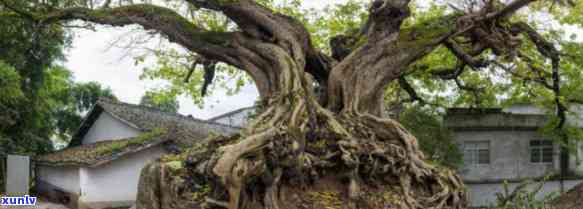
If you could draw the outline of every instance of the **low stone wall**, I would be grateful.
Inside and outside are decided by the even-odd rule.
[[[130,208],[133,204],[134,206],[135,201],[113,201],[109,202],[79,202],[78,205],[79,205],[78,209],[125,209]]]
[[[496,194],[504,192],[504,183],[481,183],[479,184],[466,184],[468,191],[469,205],[472,207],[483,207],[490,206],[496,203]],[[536,197],[540,199],[555,192],[558,194],[560,191],[560,181],[547,181],[543,186],[541,190]],[[576,180],[564,180],[564,186],[565,192],[577,185],[583,183],[583,179]],[[521,183],[509,183],[509,191],[512,192]],[[533,190],[536,185],[535,183],[534,185],[530,185],[529,189]]]

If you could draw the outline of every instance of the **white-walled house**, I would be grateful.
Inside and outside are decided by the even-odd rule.
[[[540,129],[549,121],[544,111],[531,105],[525,104],[502,108],[477,109],[457,108],[449,109],[445,118],[446,125],[452,132],[453,138],[458,145],[464,157],[463,167],[458,168],[458,173],[462,178],[468,189],[469,202],[472,207],[488,206],[496,202],[496,194],[504,191],[504,182],[508,182],[511,191],[528,178],[536,180],[549,176],[555,177],[545,183],[538,195],[539,198],[561,189],[561,181],[557,178],[560,173],[559,145],[555,142],[546,138],[540,133]],[[562,182],[563,189],[567,190],[583,182],[583,145],[577,144],[569,156],[568,174]],[[569,118],[570,124],[583,124],[576,118]]]
[[[83,123],[67,148],[47,155],[40,156],[35,159],[37,191],[40,195],[66,204],[73,208],[99,208],[131,206],[136,199],[137,187],[141,169],[149,162],[158,158],[163,154],[179,152],[182,147],[186,147],[200,139],[204,139],[212,132],[229,135],[238,132],[238,128],[222,124],[205,121],[177,114],[163,112],[156,109],[143,106],[105,100],[99,100],[92,110],[88,113]]]

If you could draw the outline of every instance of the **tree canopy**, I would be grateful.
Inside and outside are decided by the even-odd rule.
[[[146,106],[156,108],[164,112],[177,113],[179,108],[179,104],[176,98],[176,97],[171,98],[158,94],[155,92],[146,92],[146,93],[141,99],[140,104]]]
[[[53,150],[53,141],[66,143],[69,137],[78,127],[82,119],[82,115],[89,110],[100,96],[114,97],[111,91],[96,83],[74,83],[72,73],[61,66],[60,62],[64,59],[64,51],[70,43],[70,34],[60,25],[43,25],[25,18],[21,18],[6,8],[0,8],[0,55],[1,89],[0,107],[2,105],[0,133],[0,155],[7,153],[37,155]],[[19,4],[27,2],[19,1]]]

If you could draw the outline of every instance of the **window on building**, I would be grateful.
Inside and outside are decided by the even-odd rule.
[[[467,165],[484,164],[489,164],[490,162],[490,145],[489,141],[477,141],[473,142],[464,142],[463,146],[464,158],[464,163],[469,164]]]
[[[553,145],[552,141],[548,140],[531,140],[530,143],[530,154],[531,162],[534,163],[552,163],[553,161]]]

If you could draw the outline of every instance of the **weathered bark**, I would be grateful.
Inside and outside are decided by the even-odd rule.
[[[162,191],[161,186],[162,182],[166,182],[161,179],[162,174],[162,170],[158,164],[151,163],[142,168],[138,186],[138,192],[136,204],[136,208],[147,209],[155,209],[170,208],[163,206],[162,201],[163,197],[161,196],[168,193]]]
[[[384,39],[380,40],[371,41],[355,50],[351,55],[333,68],[328,85],[329,85],[329,101],[328,105],[331,110],[340,110],[346,112],[358,112],[381,116],[383,112],[382,107],[383,93],[389,83],[399,78],[403,72],[409,65],[430,52],[438,46],[456,30],[455,20],[455,16],[446,17],[427,26],[415,27],[407,31],[403,31],[392,33]],[[433,33],[423,34],[422,31],[430,31]]]
[[[509,50],[494,41],[473,41],[476,52],[466,52],[452,40],[452,36],[464,36],[472,39],[496,40],[498,22],[531,1],[518,0],[499,10],[486,9],[476,14],[453,14],[403,29],[401,25],[409,15],[409,0],[374,0],[371,6],[369,20],[358,35],[356,40],[363,40],[364,45],[347,48],[334,54],[335,60],[313,48],[308,32],[297,20],[275,13],[251,0],[185,0],[195,6],[221,12],[238,25],[239,32],[213,32],[200,29],[171,10],[149,5],[134,5],[110,9],[92,10],[81,8],[69,8],[38,16],[28,15],[43,23],[78,19],[116,26],[135,24],[160,32],[169,39],[204,57],[232,65],[248,73],[254,80],[265,104],[264,109],[240,135],[229,138],[219,137],[206,140],[192,148],[181,158],[185,165],[174,172],[163,161],[145,167],[141,179],[137,209],[176,208],[283,209],[342,208],[465,208],[465,194],[462,182],[453,172],[426,163],[415,138],[396,121],[383,118],[382,102],[384,90],[388,84],[400,78],[409,65],[444,43],[458,57],[463,66],[480,67],[479,62],[471,58],[488,48],[504,53]],[[187,206],[176,204],[178,199],[189,200]]]

